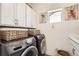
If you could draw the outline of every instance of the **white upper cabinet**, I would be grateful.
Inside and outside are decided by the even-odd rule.
[[[35,11],[27,5],[24,3],[1,3],[0,6],[1,10],[0,8],[1,13],[0,16],[1,14],[0,24],[7,25],[17,26],[30,27],[34,27],[35,28],[37,24],[37,15]]]
[[[26,26],[26,20],[25,22],[26,18],[26,14],[25,16],[26,10],[25,11],[26,4],[22,3],[17,3],[16,6],[16,16],[15,17],[17,18],[14,18],[18,20],[18,25],[21,26]]]
[[[6,25],[19,26],[25,26],[25,16],[26,18],[25,14],[26,10],[25,9],[26,4],[24,3],[2,3],[1,6],[1,22],[0,23]]]
[[[27,5],[26,9],[27,13],[26,14],[27,17],[25,18],[27,19],[26,23],[27,27],[32,27],[32,10],[31,9],[27,4],[26,7]]]
[[[32,23],[32,27],[34,27],[34,29],[37,25],[37,15],[35,11],[33,9],[32,12],[32,18],[31,16],[32,20],[31,19]]]
[[[27,18],[26,17],[27,21],[25,22],[27,22],[27,26],[30,27],[36,28],[37,24],[37,16],[38,14],[31,8],[27,5],[27,14],[26,12]]]
[[[14,10],[15,8],[13,3],[2,3],[1,6],[1,24],[10,25],[15,25],[14,22]]]

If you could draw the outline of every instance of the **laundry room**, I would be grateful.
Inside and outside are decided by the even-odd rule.
[[[79,56],[79,39],[78,41],[79,37],[79,3],[0,3],[0,53],[1,51],[0,56]]]

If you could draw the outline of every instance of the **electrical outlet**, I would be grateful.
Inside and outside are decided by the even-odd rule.
[[[52,24],[52,28],[54,28],[54,24]]]

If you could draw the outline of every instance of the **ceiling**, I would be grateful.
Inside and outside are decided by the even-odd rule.
[[[59,8],[63,8],[74,4],[76,3],[29,3],[34,10],[40,13],[42,13],[46,12],[50,10],[58,9]]]

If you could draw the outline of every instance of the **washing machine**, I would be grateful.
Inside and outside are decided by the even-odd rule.
[[[5,48],[6,48],[7,52],[6,56],[38,56],[38,51],[36,47],[36,41],[34,37],[28,37],[30,38],[26,38],[18,41],[11,42],[4,44]],[[2,53],[3,56],[5,53]],[[3,50],[3,49],[2,48],[2,50]]]
[[[41,56],[45,55],[46,53],[46,44],[45,35],[43,34],[39,34],[34,36],[36,40],[36,44],[38,51],[38,55]]]

